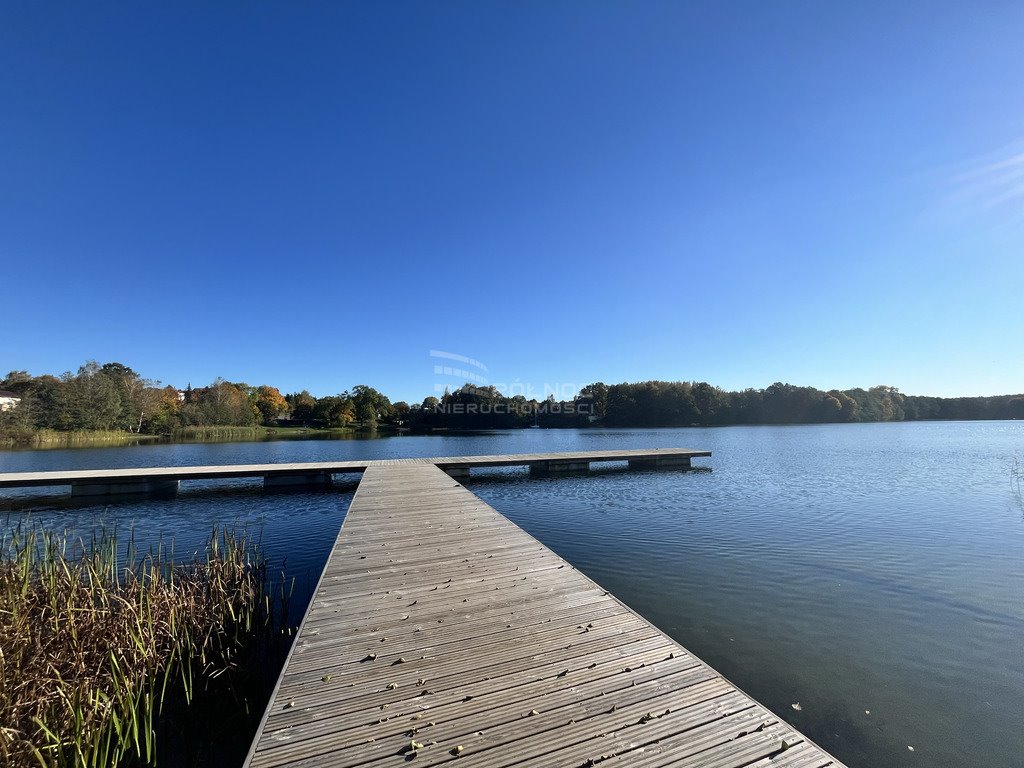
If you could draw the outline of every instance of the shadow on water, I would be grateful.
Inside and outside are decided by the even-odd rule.
[[[57,493],[49,491],[38,492],[34,489],[21,489],[17,495],[0,495],[0,512],[72,510],[101,506],[133,506],[142,501],[186,501],[199,503],[220,498],[259,498],[300,494],[352,494],[359,486],[360,474],[336,474],[332,483],[264,487],[261,478],[191,481],[186,479],[178,490],[133,494],[75,496],[66,490]],[[468,483],[485,485],[506,483],[527,478],[534,480],[556,480],[560,478],[579,478],[603,476],[679,473],[686,474],[712,473],[714,468],[702,466],[674,468],[630,468],[626,462],[607,462],[591,469],[549,473],[531,473],[527,466],[474,468],[468,479]]]
[[[590,469],[544,473],[531,473],[528,467],[507,467],[473,468],[468,479],[461,478],[471,491],[473,485],[499,485],[514,481],[530,480],[539,481],[572,478],[576,479],[600,476],[606,477],[613,476],[654,474],[663,475],[671,473],[688,474],[712,473],[714,468],[702,466],[669,468],[630,468],[626,462],[606,462],[594,468]]]
[[[250,498],[254,499],[275,496],[301,494],[317,494],[332,495],[353,493],[358,486],[359,480],[347,474],[344,480],[335,479],[330,485],[319,485],[315,484],[264,488],[260,479],[233,480],[224,485],[212,484],[217,481],[199,481],[205,484],[200,487],[182,487],[177,491],[136,494],[126,494],[75,496],[66,491],[61,493],[25,494],[14,496],[0,496],[0,512],[75,510],[101,506],[106,507],[115,506],[126,507],[149,501],[177,501],[201,503],[205,501],[227,498],[237,499]]]

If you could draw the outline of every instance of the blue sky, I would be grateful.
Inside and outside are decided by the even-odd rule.
[[[433,349],[480,360],[490,381],[540,391],[597,381],[703,379],[727,388],[763,387],[777,380],[826,388],[889,384],[914,394],[992,394],[1024,391],[1024,44],[1024,5],[1017,3],[631,3],[550,1],[489,3],[5,3],[0,11],[0,295],[4,321],[0,368],[59,373],[90,359],[123,361],[147,376],[180,386],[225,378],[324,395],[367,382],[397,399],[418,400],[452,378],[434,373]]]

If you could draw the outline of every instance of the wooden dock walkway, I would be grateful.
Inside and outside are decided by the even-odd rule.
[[[0,473],[0,488],[71,486],[74,495],[108,495],[174,491],[181,480],[232,479],[262,477],[268,486],[329,484],[333,475],[361,473],[371,467],[426,464],[439,467],[454,476],[468,476],[471,468],[514,466],[528,466],[536,472],[569,472],[586,470],[592,462],[628,461],[634,467],[689,466],[691,458],[711,456],[711,452],[688,449],[664,448],[469,456],[348,461],[238,465],[150,467],[7,473]]]
[[[822,768],[841,764],[454,480],[432,460],[368,463],[247,760],[251,768],[286,766],[428,766],[457,761],[473,768],[567,768],[628,766],[698,768]]]

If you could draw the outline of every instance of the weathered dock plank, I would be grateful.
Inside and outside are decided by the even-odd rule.
[[[246,762],[251,768],[398,765],[413,758],[416,765],[437,765],[457,760],[474,768],[583,766],[590,765],[822,768],[841,764],[446,474],[440,461],[368,463]],[[492,467],[524,462],[521,457],[488,457]],[[454,457],[460,465],[474,457]]]

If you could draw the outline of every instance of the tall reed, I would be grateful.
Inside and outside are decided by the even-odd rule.
[[[197,697],[242,671],[282,633],[275,626],[265,564],[244,536],[214,529],[203,559],[177,566],[159,550],[140,557],[131,544],[120,562],[116,535],[97,534],[87,544],[25,523],[0,539],[0,763],[11,766],[78,767],[156,764],[161,738],[166,742],[169,725],[163,715],[186,708]]]
[[[200,440],[217,440],[250,439],[261,437],[265,434],[264,428],[259,426],[241,426],[192,425],[175,429],[171,434],[172,438],[179,441]]]
[[[62,431],[47,429],[34,430],[29,428],[22,428],[6,426],[0,426],[0,447],[53,448],[107,446],[132,444],[145,441],[158,440],[158,436],[141,434],[126,431],[104,430]]]

